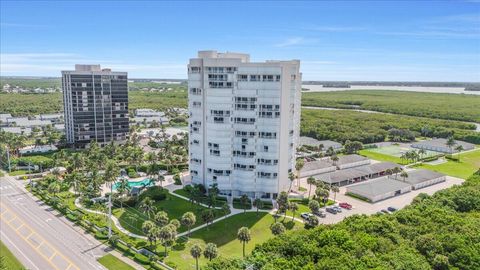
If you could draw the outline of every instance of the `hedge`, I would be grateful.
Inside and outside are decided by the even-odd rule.
[[[136,253],[134,257],[134,260],[140,263],[145,265],[150,264],[150,259],[146,256],[139,253]]]

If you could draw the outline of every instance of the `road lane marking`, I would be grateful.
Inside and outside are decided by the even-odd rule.
[[[27,257],[25,253],[23,253],[21,249],[16,245],[15,244],[2,230],[1,232],[0,232],[2,236],[3,236],[5,240],[8,240],[5,242],[8,242],[24,257],[31,265],[32,266],[39,270],[41,270],[35,265],[36,264]]]
[[[16,216],[10,208],[0,202],[0,207],[5,207],[9,214],[14,215],[14,218],[7,222],[6,222],[8,226],[10,226],[16,234],[26,241],[29,245],[33,247],[37,253],[41,255],[44,259],[56,269],[59,270],[63,270],[59,268],[55,264],[51,262],[51,259],[46,257],[46,255],[42,254],[44,253],[37,250],[43,245],[53,250],[54,253],[57,253],[56,255],[61,259],[65,260],[69,265],[67,268],[70,268],[70,263],[72,265],[77,269],[79,269],[74,263],[65,256],[59,252],[37,233],[28,225],[24,222],[17,216]],[[32,235],[31,234],[28,238],[24,236],[17,232],[10,222],[17,218],[22,224],[22,226],[25,226],[32,231]],[[32,242],[32,238],[30,238],[33,234],[39,237],[42,241],[38,246],[34,246]]]

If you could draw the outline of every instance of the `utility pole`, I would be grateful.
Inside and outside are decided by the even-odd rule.
[[[11,167],[10,160],[9,149],[7,145],[6,150],[7,158],[9,173],[11,173]]]

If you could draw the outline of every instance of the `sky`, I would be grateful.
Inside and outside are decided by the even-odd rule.
[[[300,59],[304,80],[452,81],[467,82],[480,82],[480,0],[460,1],[334,1],[330,2],[286,1],[174,1],[24,1],[0,0],[0,73],[4,76],[60,76],[60,70],[72,70],[75,64],[97,64],[119,71],[127,71],[130,78],[186,78],[188,58],[195,58],[198,50],[212,50],[250,53],[252,61]]]

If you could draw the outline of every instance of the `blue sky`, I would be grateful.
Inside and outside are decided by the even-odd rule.
[[[123,71],[128,71],[131,78],[186,78],[186,64],[191,57],[195,57],[198,50],[213,49],[220,51],[236,51],[250,53],[252,61],[261,61],[269,59],[300,59],[305,80],[337,80],[480,81],[480,1],[366,2],[327,2],[283,1],[255,2],[251,1],[211,2],[190,1],[172,2],[130,1],[34,1],[26,2],[1,0],[0,23],[1,75],[16,75],[59,76],[62,69],[72,69],[75,63],[93,63]]]

